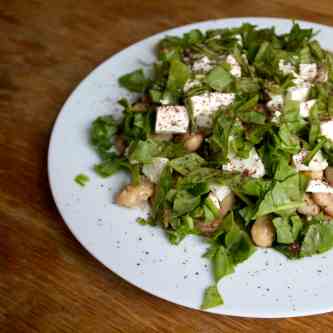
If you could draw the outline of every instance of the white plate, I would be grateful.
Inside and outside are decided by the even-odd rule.
[[[76,237],[87,250],[108,268],[137,287],[166,300],[195,309],[199,308],[204,290],[212,281],[209,262],[201,257],[207,246],[201,239],[194,237],[187,238],[178,246],[171,246],[162,231],[158,228],[142,226],[135,222],[136,218],[144,213],[139,210],[129,210],[112,204],[113,196],[129,178],[123,173],[105,181],[94,174],[92,167],[99,160],[88,143],[88,131],[91,123],[97,116],[111,113],[119,115],[120,109],[115,102],[128,94],[117,85],[117,77],[140,67],[145,67],[154,61],[153,48],[160,39],[166,35],[179,35],[192,29],[209,29],[238,26],[245,21],[263,27],[275,26],[278,32],[288,31],[291,26],[291,20],[268,18],[233,18],[197,23],[174,29],[158,34],[137,43],[115,55],[95,69],[76,89],[66,102],[56,121],[51,138],[48,159],[49,178],[53,195],[59,210],[65,222]],[[254,256],[244,263],[238,266],[234,274],[222,280],[219,286],[225,301],[225,305],[209,310],[214,313],[251,317],[286,317],[316,314],[333,310],[333,252],[299,261],[289,261],[279,254],[272,251],[258,250]],[[333,49],[333,29],[326,26],[305,22],[300,22],[303,27],[310,27],[321,31],[317,37],[324,47]],[[83,189],[72,180],[76,175],[82,172],[88,174],[91,180]]]

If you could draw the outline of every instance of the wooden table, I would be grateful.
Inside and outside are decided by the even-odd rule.
[[[329,332],[333,331],[333,314],[296,319],[267,320],[243,319],[213,315],[183,308],[149,295],[119,278],[100,264],[81,247],[68,230],[59,215],[51,197],[47,179],[46,160],[49,136],[54,121],[63,103],[71,91],[94,67],[114,53],[133,43],[159,31],[196,21],[234,16],[271,16],[304,19],[333,25],[333,8],[331,0],[221,0],[201,1],[171,0],[167,1],[149,0],[80,0],[0,0],[0,7],[0,331],[4,333],[29,332],[177,332],[185,333],[190,332]]]

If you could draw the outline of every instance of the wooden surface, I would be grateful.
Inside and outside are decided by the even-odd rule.
[[[76,85],[98,64],[116,52],[133,43],[159,31],[196,21],[234,16],[275,16],[310,20],[333,25],[333,11],[332,0],[222,0],[200,1],[171,0],[167,1],[153,0],[92,0],[0,0],[0,329],[1,333],[32,332],[182,332],[333,332],[333,314],[295,319],[267,320],[243,319],[206,314],[180,307],[149,295],[127,283],[102,266],[81,247],[68,230],[57,212],[49,191],[46,168],[46,159],[49,136],[54,121],[65,99]]]

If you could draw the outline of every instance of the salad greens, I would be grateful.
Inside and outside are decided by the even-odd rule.
[[[139,220],[139,224],[160,225],[173,245],[177,245],[189,234],[203,236],[209,245],[204,257],[211,261],[214,281],[206,290],[201,308],[205,309],[223,304],[217,285],[222,278],[234,272],[236,266],[246,260],[256,251],[256,247],[270,247],[291,259],[298,259],[327,251],[333,247],[333,186],[332,172],[333,153],[333,56],[320,46],[312,29],[304,29],[294,22],[289,33],[277,34],[274,27],[261,29],[247,23],[237,28],[209,30],[205,32],[193,29],[182,36],[166,36],[156,46],[157,59],[149,76],[140,68],[119,78],[119,84],[130,91],[141,94],[134,103],[124,99],[118,101],[124,110],[122,120],[115,120],[111,115],[98,117],[91,125],[90,141],[100,158],[100,163],[93,167],[101,177],[109,177],[122,170],[129,172],[133,180],[116,197],[117,204],[129,207],[139,206],[149,199],[151,209],[149,218]],[[83,174],[74,179],[82,186],[89,180]]]

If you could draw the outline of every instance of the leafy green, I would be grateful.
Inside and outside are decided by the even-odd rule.
[[[224,303],[222,298],[218,290],[217,285],[211,285],[213,286],[209,286],[205,291],[202,304],[201,307],[202,310],[207,309],[221,305],[225,304]]]
[[[167,89],[172,92],[176,93],[182,90],[186,81],[189,79],[190,75],[190,71],[188,67],[178,59],[175,59],[171,61],[169,74],[167,84]]]
[[[90,137],[91,143],[95,146],[98,151],[105,151],[111,148],[112,144],[112,140],[114,136],[117,131],[117,125],[115,121],[112,116],[100,116],[93,122],[90,131]]]
[[[80,173],[82,174],[78,174],[74,179],[74,181],[78,184],[83,187],[84,186],[88,183],[90,179],[89,178],[87,175]]]
[[[322,253],[330,250],[333,246],[333,223],[322,223],[320,224],[316,224],[310,225],[305,235],[304,241],[303,241],[300,254],[302,257],[307,256],[311,256],[318,253]]]
[[[276,182],[276,183],[271,190],[267,192],[264,198],[260,204],[257,212],[255,217],[263,216],[272,213],[277,213],[288,209],[292,209],[300,207],[303,203],[303,193],[300,182],[300,177],[297,173],[280,182]]]
[[[273,223],[277,233],[277,242],[283,244],[290,244],[294,242],[297,238],[301,229],[302,229],[303,225],[303,224],[300,218],[296,215],[292,217],[291,216],[290,220],[287,218],[277,217],[272,220]]]
[[[240,187],[240,191],[246,195],[254,196],[259,197],[263,197],[265,193],[269,190],[271,186],[271,182],[269,180],[250,178],[245,178],[242,183]]]
[[[220,246],[217,250],[213,258],[213,269],[214,277],[216,284],[222,278],[227,275],[232,274],[234,271],[234,266],[231,258],[228,254],[226,249],[222,246]]]
[[[130,151],[129,160],[132,163],[147,163],[151,162],[154,157],[160,156],[164,148],[162,144],[158,141],[150,139],[144,141],[142,140],[138,141]]]
[[[149,80],[145,78],[145,77],[144,73],[142,69],[139,69],[132,72],[122,76],[118,79],[119,84],[130,91],[137,92],[144,92],[147,87],[149,83]]]
[[[168,193],[172,187],[172,169],[171,169],[168,164],[163,170],[161,174],[159,183],[156,188],[156,193],[153,206],[152,207],[152,215],[155,220],[161,215],[161,211],[164,207],[166,203],[166,198]]]
[[[204,165],[206,162],[202,157],[195,153],[191,153],[181,157],[179,157],[170,161],[170,166],[175,170],[184,176],[188,174],[192,171]]]
[[[283,36],[283,40],[285,44],[285,48],[290,51],[294,51],[297,50],[305,45],[314,35],[313,30],[311,29],[302,29],[298,23],[293,23],[293,25],[291,31]]]
[[[177,192],[174,200],[173,207],[173,211],[176,216],[180,216],[190,212],[200,205],[201,200],[200,196],[195,196],[188,192],[189,191],[182,190]]]
[[[219,91],[223,91],[233,82],[233,78],[231,74],[222,66],[217,66],[207,75],[206,80],[208,84],[211,88],[216,90]]]

